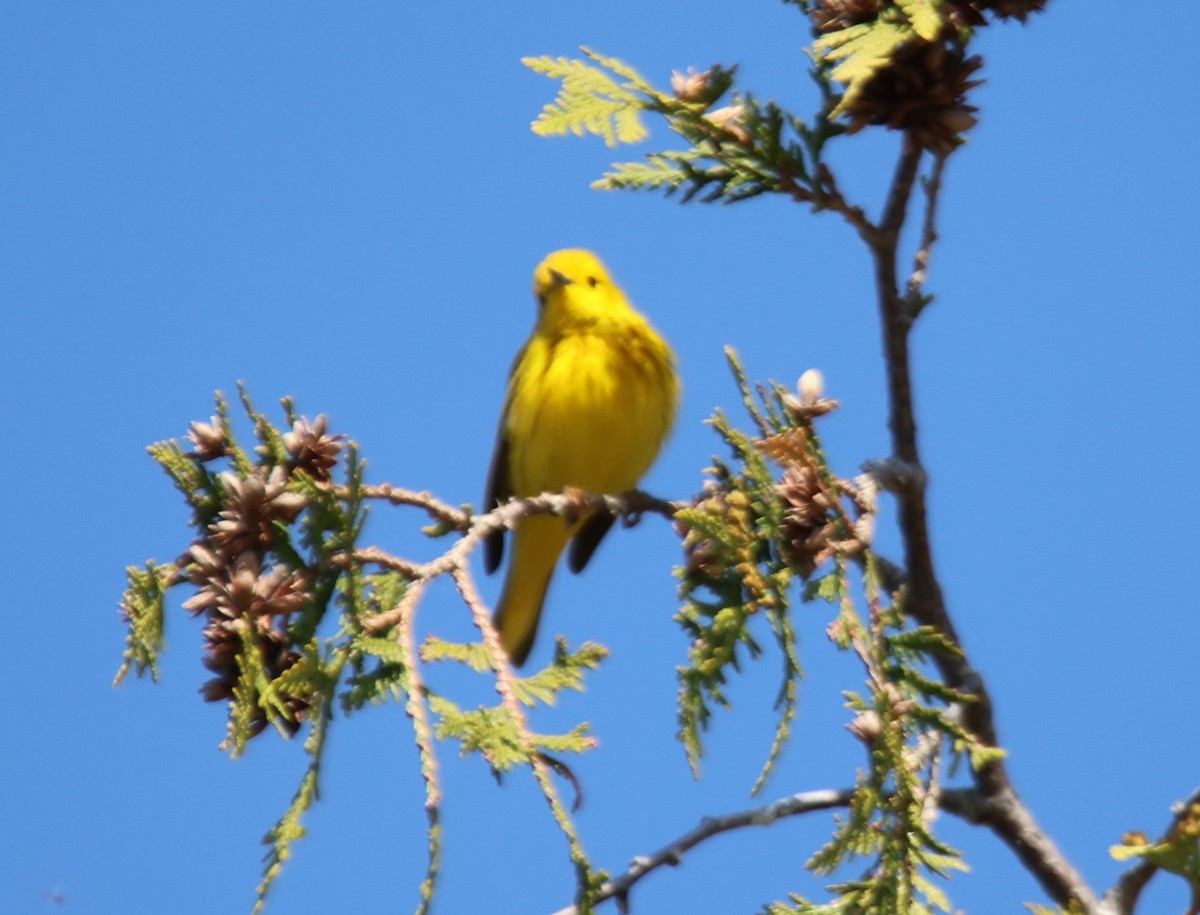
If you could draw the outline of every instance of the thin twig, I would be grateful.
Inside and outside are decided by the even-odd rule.
[[[358,490],[358,495],[362,498],[388,501],[392,504],[422,508],[435,520],[443,523],[454,530],[465,530],[470,526],[471,516],[469,512],[454,507],[438,499],[429,492],[407,490],[385,483],[377,485],[362,485]],[[348,487],[326,484],[325,488],[329,489],[340,497],[347,496]]]
[[[815,177],[805,185],[797,181],[793,171],[785,166],[779,170],[778,179],[779,189],[797,202],[811,204],[816,210],[827,210],[838,213],[865,239],[877,230],[861,208],[849,203],[841,192],[831,171],[822,162],[817,165]]]
[[[819,163],[816,170],[815,193],[815,202],[819,205],[841,214],[854,229],[866,240],[879,229],[870,220],[862,208],[847,201],[840,189],[833,173],[824,163]]]
[[[915,309],[926,279],[933,247],[939,237],[936,226],[937,209],[946,159],[944,154],[935,155],[932,169],[928,177],[922,180],[922,184],[926,197],[921,243],[913,258],[913,268],[908,281],[907,296],[910,312]]]
[[[412,722],[419,755],[421,772],[425,785],[425,806],[429,847],[429,857],[426,874],[421,886],[421,901],[416,915],[424,915],[429,909],[440,870],[441,856],[441,838],[440,815],[441,791],[438,776],[434,737],[420,665],[416,663],[417,655],[415,632],[415,608],[424,584],[416,583],[406,589],[398,607],[402,610],[396,636],[405,656],[404,675],[405,710]]]
[[[401,575],[411,581],[420,581],[423,577],[421,573],[422,565],[387,552],[377,547],[365,547],[351,552],[334,554],[328,561],[332,565],[344,568],[359,565],[375,565]],[[389,612],[395,624],[402,615],[397,607]]]
[[[472,516],[463,537],[444,553],[427,563],[412,563],[376,549],[358,551],[351,557],[334,557],[337,562],[357,561],[370,562],[399,572],[414,581],[424,581],[465,567],[472,552],[487,535],[510,526],[521,517],[540,514],[550,514],[564,516],[596,510],[603,510],[627,519],[649,512],[671,517],[686,503],[667,502],[636,490],[617,496],[596,496],[578,490],[566,493],[552,493],[511,501],[485,514]],[[376,632],[383,631],[398,623],[400,616],[399,607],[362,620],[364,628]]]
[[[580,897],[584,899],[588,892],[591,875],[590,865],[570,816],[557,791],[544,756],[533,744],[526,715],[516,695],[513,672],[501,643],[499,634],[492,622],[488,608],[481,598],[467,569],[461,565],[449,572],[463,600],[470,609],[474,623],[481,633],[483,642],[496,677],[496,690],[500,697],[502,705],[513,721],[521,748],[527,756],[536,779],[551,809],[555,819],[568,841],[571,859],[576,866]]]
[[[413,627],[416,604],[428,583],[440,575],[449,575],[471,613],[496,678],[496,690],[517,734],[516,738],[568,844],[579,887],[578,898],[587,906],[594,880],[591,868],[572,820],[557,791],[546,756],[535,746],[524,710],[516,695],[515,678],[488,608],[478,592],[468,566],[471,553],[485,537],[528,515],[553,514],[568,518],[588,512],[606,511],[629,522],[650,511],[672,518],[685,503],[668,502],[635,490],[618,496],[601,496],[575,490],[510,501],[486,514],[474,516],[458,512],[428,494],[400,490],[385,484],[360,493],[365,496],[423,508],[439,520],[464,534],[451,548],[429,562],[415,563],[373,547],[336,555],[330,561],[341,566],[372,564],[397,572],[410,582],[396,607],[359,621],[366,631],[383,632],[395,626],[407,659],[417,657]],[[440,861],[439,791],[434,770],[432,735],[421,682],[414,667],[409,664],[406,709],[414,721],[427,789],[426,808],[429,819],[430,861],[422,896],[422,908],[427,906]]]

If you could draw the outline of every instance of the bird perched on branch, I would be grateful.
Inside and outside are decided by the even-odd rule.
[[[614,494],[633,488],[653,462],[673,424],[680,387],[671,350],[643,316],[633,308],[594,253],[569,248],[550,254],[534,271],[534,292],[538,307],[537,324],[513,364],[483,502],[487,511],[507,500],[576,488],[599,494]],[[570,541],[568,567],[581,572],[615,519],[609,514],[591,512],[571,521],[548,515],[523,517],[515,523],[512,559],[494,621],[512,663],[523,665],[533,644],[548,585],[559,556]],[[485,567],[490,574],[500,565],[504,547],[504,531],[496,531],[485,543]]]

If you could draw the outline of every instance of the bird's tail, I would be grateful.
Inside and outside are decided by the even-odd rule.
[[[535,516],[522,519],[515,527],[512,559],[500,601],[495,612],[494,623],[500,634],[503,646],[513,664],[519,666],[525,662],[533,645],[547,589],[557,560],[574,530],[560,518],[551,516]]]

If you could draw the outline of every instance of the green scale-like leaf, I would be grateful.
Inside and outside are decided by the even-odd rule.
[[[835,63],[831,76],[848,87],[840,101],[830,114],[833,119],[845,113],[863,93],[871,78],[881,69],[890,63],[898,49],[915,34],[911,25],[905,20],[893,21],[881,19],[868,23],[862,23],[833,33],[815,42],[813,48],[826,62]]]
[[[921,38],[927,41],[932,41],[936,39],[946,24],[946,20],[941,8],[941,0],[896,0],[897,5],[907,17],[915,33]]]
[[[547,105],[532,126],[533,131],[541,136],[574,134],[580,136],[589,133],[603,138],[609,147],[637,142],[649,135],[639,115],[646,105],[642,92],[646,83],[635,71],[618,61],[583,50],[603,67],[625,78],[625,82],[618,82],[602,69],[584,61],[565,58],[537,57],[522,58],[522,63],[536,72],[563,82],[555,102]]]
[[[689,179],[689,171],[684,164],[688,158],[688,154],[652,153],[642,162],[614,163],[612,169],[591,185],[597,190],[665,190],[668,194],[672,193]]]
[[[128,586],[121,602],[122,610],[127,619],[126,649],[123,656],[123,662],[114,680],[114,684],[121,682],[132,667],[139,677],[148,669],[154,682],[158,680],[158,655],[164,644],[164,626],[165,594],[176,574],[177,568],[174,564],[157,565],[148,561],[145,568],[130,567],[126,569]]]

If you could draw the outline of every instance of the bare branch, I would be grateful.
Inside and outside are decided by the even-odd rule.
[[[626,905],[629,893],[636,884],[652,872],[662,867],[680,865],[686,853],[713,837],[742,828],[768,826],[782,819],[824,810],[848,807],[854,795],[854,788],[816,790],[797,793],[758,807],[721,816],[703,818],[696,827],[654,852],[634,858],[623,873],[604,883],[592,899],[593,904],[616,898],[620,905]],[[1000,809],[1003,805],[973,787],[939,788],[927,795],[937,808],[972,824],[991,826],[996,819],[1007,815]],[[1118,912],[1100,908],[1093,898],[1091,911],[1107,915],[1127,915],[1124,910]],[[557,910],[553,915],[580,915],[576,905]],[[1056,856],[1058,851],[1052,847],[1038,849],[1042,855]],[[936,749],[936,740],[922,750],[932,755]],[[1036,834],[1029,837],[1037,845]]]
[[[825,789],[798,793],[759,807],[723,816],[704,818],[697,827],[655,852],[635,858],[625,872],[612,880],[606,881],[592,899],[594,904],[612,898],[624,900],[633,886],[649,873],[665,865],[678,866],[686,852],[710,838],[722,833],[751,826],[766,826],[784,818],[821,810],[848,806],[854,793],[853,789]],[[580,915],[577,906],[569,906],[558,911],[554,915]]]
[[[972,824],[987,826],[1000,840],[1010,847],[1030,873],[1059,905],[1065,906],[1075,899],[1089,915],[1103,915],[1106,911],[1090,887],[1057,847],[1040,828],[1013,788],[1006,782],[1000,790],[991,786],[943,791],[938,803],[942,809]],[[1000,770],[1006,780],[1008,774]]]
[[[925,495],[927,479],[919,453],[910,363],[909,336],[916,312],[899,292],[897,272],[897,248],[922,156],[921,146],[906,134],[878,231],[866,237],[875,265],[876,288],[882,331],[889,400],[889,427],[892,438],[892,463],[904,469],[891,487],[896,496],[907,580],[901,599],[902,610],[920,623],[936,628],[961,648],[962,644],[947,610],[933,559]],[[1016,853],[1054,901],[1064,906],[1076,899],[1088,913],[1100,913],[1100,904],[1090,886],[1040,828],[1013,788],[1002,759],[982,765],[973,775],[980,793],[979,803],[968,808]],[[973,669],[966,654],[941,653],[934,658],[947,685],[973,694],[977,701],[966,707],[966,726],[986,745],[998,746],[992,702],[981,676]],[[937,162],[926,188],[927,202],[923,240],[909,288],[918,290],[936,233],[934,208],[940,183],[941,163]]]
[[[897,162],[896,170],[877,230],[878,234],[877,245],[872,247],[891,247],[894,255],[897,241],[906,219],[912,188],[915,181],[923,151],[922,146],[907,132],[903,137],[900,157]]]
[[[906,136],[879,230],[869,242],[875,265],[877,293],[883,336],[889,399],[889,426],[892,436],[892,460],[907,469],[891,488],[897,496],[900,527],[904,542],[905,564],[909,579],[903,609],[921,623],[934,626],[961,645],[945,607],[932,556],[925,500],[926,477],[920,460],[912,388],[908,342],[911,320],[904,307],[897,285],[897,245],[922,152],[914,140]],[[963,662],[945,660],[942,672],[952,687],[969,689],[979,684],[978,675],[968,676]],[[985,715],[968,722],[978,736],[991,745],[996,745],[989,704]]]

